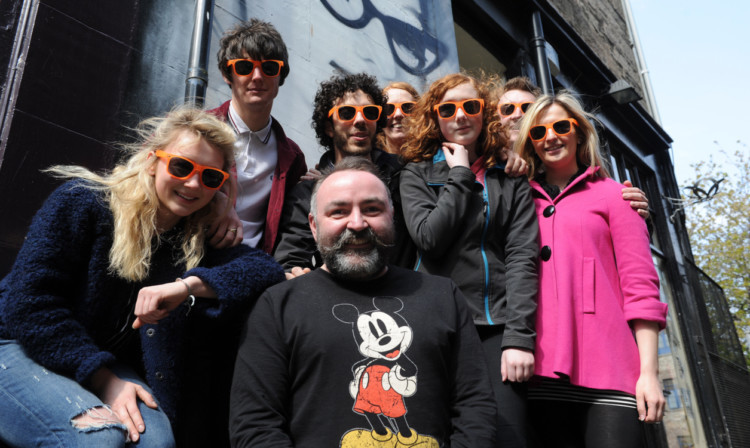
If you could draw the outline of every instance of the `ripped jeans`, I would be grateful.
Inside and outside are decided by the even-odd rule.
[[[127,446],[150,447],[173,447],[175,443],[169,420],[160,409],[153,410],[140,401],[138,405],[146,427],[137,444],[126,444],[127,434],[126,428],[98,397],[73,380],[49,371],[29,358],[16,341],[0,339],[0,440],[14,447],[39,446],[72,447],[123,447]],[[151,393],[150,388],[125,365],[116,365],[110,368],[118,377],[141,385]],[[73,419],[88,412],[91,417],[101,418],[102,424],[94,427],[78,428],[73,424]]]

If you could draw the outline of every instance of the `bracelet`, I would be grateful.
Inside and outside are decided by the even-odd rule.
[[[186,314],[190,312],[196,301],[196,299],[192,292],[192,290],[189,284],[183,279],[178,277],[175,281],[178,281],[185,285],[187,289],[188,296],[187,296],[186,300],[188,300],[188,310]]]

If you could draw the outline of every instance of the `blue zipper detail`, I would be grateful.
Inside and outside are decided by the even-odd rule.
[[[484,174],[483,197],[483,213],[485,216],[485,221],[482,233],[481,246],[480,244],[484,265],[484,275],[485,279],[484,288],[484,301],[486,317],[489,324],[494,325],[490,315],[489,304],[489,268],[488,261],[485,250],[485,244],[489,223],[490,216],[489,215],[489,199],[486,186],[486,178],[487,170]]]

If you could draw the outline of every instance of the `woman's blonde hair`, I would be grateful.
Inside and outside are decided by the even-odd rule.
[[[576,134],[578,141],[576,153],[576,158],[579,165],[586,166],[601,167],[596,175],[606,178],[611,177],[600,151],[600,141],[593,122],[597,121],[593,115],[585,111],[579,101],[570,93],[566,91],[561,91],[554,95],[543,95],[528,109],[521,121],[518,137],[513,148],[529,165],[528,175],[530,179],[539,174],[542,163],[535,151],[532,141],[529,136],[529,132],[532,127],[538,124],[541,117],[554,103],[566,110],[569,116],[577,121]]]
[[[486,167],[497,165],[501,151],[508,140],[496,110],[496,100],[492,98],[489,82],[461,73],[447,75],[433,83],[425,94],[420,98],[407,122],[408,130],[407,140],[402,149],[402,157],[405,162],[418,162],[432,158],[445,140],[440,130],[437,114],[432,108],[439,103],[447,91],[466,83],[470,83],[475,88],[478,98],[484,99],[484,108],[482,114],[482,129],[477,141],[477,155],[486,155]]]
[[[387,91],[394,89],[404,90],[411,95],[415,102],[419,100],[420,96],[416,88],[407,82],[399,81],[394,81],[385,86],[382,90],[383,95],[387,98],[388,96]],[[388,152],[389,144],[385,134],[384,129],[381,129],[376,138],[377,147],[382,150]],[[400,147],[398,149],[397,155],[400,151]],[[406,116],[404,121],[409,118]]]
[[[234,144],[236,137],[231,128],[214,116],[199,109],[184,106],[172,110],[166,116],[149,118],[141,122],[135,130],[138,138],[135,143],[118,145],[129,156],[109,173],[97,174],[79,166],[53,166],[45,171],[59,178],[78,178],[90,181],[86,187],[104,192],[114,219],[113,243],[109,255],[109,268],[111,272],[127,280],[140,281],[148,277],[154,242],[154,237],[158,235],[157,222],[157,212],[160,204],[155,190],[154,177],[148,170],[160,160],[154,156],[154,151],[167,147],[185,133],[191,134],[197,139],[202,139],[212,147],[219,150],[224,158],[223,170],[229,170],[234,163]],[[196,268],[204,254],[205,228],[210,219],[215,219],[209,204],[185,219],[182,245],[183,259],[187,269]],[[223,214],[228,212],[236,194],[231,182],[226,182],[227,201],[223,206]]]

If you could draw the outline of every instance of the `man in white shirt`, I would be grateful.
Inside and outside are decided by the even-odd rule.
[[[285,194],[298,182],[300,177],[307,170],[303,154],[296,143],[285,136],[282,126],[271,116],[273,101],[289,72],[288,52],[280,33],[269,23],[254,18],[241,23],[225,33],[220,42],[220,48],[217,56],[219,68],[232,93],[231,100],[210,111],[230,124],[238,135],[236,164],[232,179],[238,185],[238,197],[235,204],[235,212],[228,218],[217,221],[211,226],[212,236],[210,242],[219,248],[241,243],[260,248],[271,254],[276,243],[280,218]]]
[[[210,243],[216,247],[226,247],[243,243],[271,253],[275,244],[285,195],[307,170],[304,157],[297,144],[287,137],[278,121],[271,116],[273,101],[289,72],[288,51],[280,35],[272,24],[256,19],[237,24],[222,37],[217,57],[220,71],[231,90],[231,99],[210,112],[230,124],[238,135],[236,165],[232,169],[231,181],[237,186],[238,195],[230,216],[212,223]],[[182,387],[190,391],[182,405],[187,409],[206,409],[198,418],[183,420],[177,433],[178,444],[188,446],[229,446],[227,424],[229,405],[229,389],[241,326],[236,324],[245,320],[242,314],[229,316],[225,319],[212,319],[196,314],[191,323],[201,329],[200,337],[189,338],[184,346],[189,356]],[[197,374],[201,370],[191,369],[190,365],[212,365],[213,372],[211,380]]]

